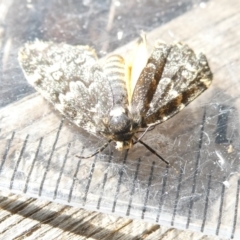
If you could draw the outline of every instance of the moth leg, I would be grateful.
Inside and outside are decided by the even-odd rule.
[[[91,158],[92,157],[103,151],[109,144],[111,141],[110,139],[108,142],[103,145],[99,148],[98,147],[97,151],[92,154],[88,156],[82,156],[74,155],[77,157],[83,159]]]
[[[152,125],[148,126],[147,131],[148,132],[149,132],[155,129],[155,126],[158,125],[157,123],[156,125]],[[145,136],[146,129],[144,130],[139,130],[135,133],[144,133]]]
[[[144,130],[146,131],[141,131],[142,132],[143,132],[139,138],[138,136],[137,142],[143,138],[147,132],[148,132],[154,129],[154,126],[151,130],[150,127],[151,129],[151,126],[149,126]],[[150,129],[150,130],[149,130],[149,129]],[[139,131],[139,132],[140,132],[140,131]]]
[[[169,162],[167,161],[162,157],[153,149],[148,145],[141,140],[140,139],[136,139],[138,140],[136,141],[132,144],[136,144],[138,142],[145,146],[148,150],[159,158],[165,163],[168,165],[169,165]]]

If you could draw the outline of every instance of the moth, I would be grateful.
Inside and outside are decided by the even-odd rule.
[[[58,110],[73,123],[94,135],[104,137],[107,142],[98,150],[88,158],[103,150],[111,141],[115,142],[117,150],[130,149],[135,142],[140,142],[150,150],[155,151],[135,136],[140,129],[151,127],[162,123],[176,114],[210,86],[212,79],[212,74],[205,55],[201,53],[195,54],[193,50],[186,45],[179,43],[171,45],[157,40],[152,52],[148,58],[146,38],[143,34],[138,42],[134,55],[125,59],[119,55],[110,55],[103,64],[98,61],[95,50],[88,46],[73,46],[63,43],[46,42],[38,40],[26,43],[24,47],[20,49],[18,59],[26,78],[31,85]]]

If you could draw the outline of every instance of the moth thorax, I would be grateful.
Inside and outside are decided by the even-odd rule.
[[[113,134],[120,134],[129,133],[131,130],[131,120],[128,115],[128,110],[124,108],[121,106],[116,106],[111,110],[110,115],[109,128]]]

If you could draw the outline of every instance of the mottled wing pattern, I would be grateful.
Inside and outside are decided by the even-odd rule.
[[[59,44],[50,42],[44,42],[37,40],[35,42],[27,43],[19,52],[19,61],[26,77],[30,84],[58,109],[64,115],[71,121],[77,125],[85,129],[89,132],[94,134],[105,129],[102,119],[108,116],[113,104],[113,97],[110,84],[106,78],[102,69],[98,64],[96,55],[94,50],[87,46],[71,46],[64,43]]]
[[[143,121],[142,125],[145,126],[152,124],[157,124],[167,120],[184,108],[188,104],[199,95],[208,88],[211,83],[212,78],[212,74],[209,68],[205,55],[201,54],[197,55],[186,45],[179,44],[173,45],[167,45],[163,43],[157,42],[156,47],[149,59],[149,63],[146,65],[152,67],[154,74],[154,80],[150,80],[152,77],[149,71],[147,78],[150,83],[145,92],[147,92],[142,100],[143,104],[139,108],[141,112],[143,112]],[[136,90],[136,97],[140,95]],[[139,80],[141,82],[141,75]],[[151,64],[155,62],[157,64]]]

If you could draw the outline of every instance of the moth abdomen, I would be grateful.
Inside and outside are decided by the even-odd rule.
[[[117,55],[112,55],[107,59],[105,64],[104,67],[104,72],[110,84],[112,90],[113,98],[113,104],[115,105],[119,105],[126,106],[128,103],[128,97],[126,85],[125,72],[125,64],[124,60],[121,56]]]

